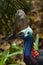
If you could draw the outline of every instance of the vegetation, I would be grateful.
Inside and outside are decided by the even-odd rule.
[[[26,1],[27,0],[0,0],[1,5],[0,6],[0,33],[3,34],[8,35],[12,33],[12,31],[14,20],[15,14],[18,9],[22,9],[23,10],[27,13],[29,10],[30,12],[31,5],[30,1],[28,4]]]
[[[17,64],[15,60],[15,56],[23,54],[22,53],[22,48],[15,44],[12,44],[9,50],[9,52],[6,50],[1,54],[0,55],[1,58],[0,59],[1,59],[0,64],[0,65],[4,65],[6,61],[6,65],[19,65],[19,63]],[[14,58],[13,59],[13,57],[14,57]]]
[[[35,34],[37,34],[38,33],[38,35],[37,35],[34,43],[34,48],[38,50],[38,43],[39,43],[39,48],[43,48],[43,0],[0,0],[0,39],[3,38],[4,35],[5,37],[7,36],[13,32],[13,24],[14,24],[15,14],[18,9],[21,9],[24,10],[24,11],[27,15],[29,19],[29,24],[31,26]],[[11,45],[9,45],[9,42],[6,42],[7,41],[3,42],[3,44],[0,43],[0,65],[24,65],[23,61],[22,61],[22,48],[23,48],[23,42],[21,46],[21,43],[20,42],[18,43],[18,40],[16,40],[17,41],[17,43],[15,43],[13,44],[12,40],[11,41],[12,44]],[[7,50],[5,50],[8,45],[9,48]],[[15,40],[13,40],[14,42]],[[37,46],[36,46],[37,43]],[[3,48],[3,47],[5,47]],[[35,37],[34,37],[35,38]],[[20,45],[19,44],[20,44]],[[9,46],[10,46],[10,47]],[[4,50],[4,51],[3,51]],[[23,64],[22,64],[23,63]]]
[[[20,56],[23,55],[23,50],[21,46],[19,46],[15,43],[10,46],[9,51],[5,50],[2,54],[0,54],[0,57],[2,57],[0,58],[2,60],[0,61],[0,65],[4,65],[6,61],[6,65],[19,65],[22,64],[22,59],[21,58],[19,58]],[[38,50],[38,46],[36,46],[39,42],[38,41],[39,41],[39,35],[38,34],[36,35],[36,39],[34,44],[34,47],[35,49]],[[19,62],[17,63],[17,60],[19,60]],[[17,56],[18,56],[18,59],[17,59]],[[16,58],[15,57],[16,57]],[[17,59],[17,60],[16,59]]]

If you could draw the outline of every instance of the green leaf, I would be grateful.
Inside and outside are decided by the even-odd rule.
[[[22,47],[18,46],[15,42],[14,44],[12,44],[9,50],[10,52],[10,54],[17,51],[17,50],[20,51],[22,50]]]
[[[17,64],[8,64],[11,65],[19,65]]]
[[[8,57],[10,57],[15,56],[19,54],[20,55],[24,52],[21,50],[22,51],[18,51],[8,55]]]
[[[38,46],[39,40],[39,34],[37,34],[36,37],[34,45],[34,47],[37,51],[38,50]]]
[[[5,50],[2,55],[1,62],[0,60],[0,65],[4,65],[8,57],[8,51]]]

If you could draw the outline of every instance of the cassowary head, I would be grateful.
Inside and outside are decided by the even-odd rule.
[[[28,26],[27,21],[28,20],[26,15],[24,11],[20,9],[18,10],[17,11],[15,15],[15,19],[13,31],[15,33],[17,33]]]

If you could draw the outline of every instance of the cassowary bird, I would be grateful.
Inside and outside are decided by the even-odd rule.
[[[33,31],[29,26],[20,32],[24,33],[23,40],[24,38],[24,43],[23,52],[24,56],[22,57],[24,57],[24,61],[26,64],[27,65],[38,65],[38,64],[37,60],[33,57],[31,51],[32,53],[33,41]]]
[[[43,50],[35,51],[35,54],[37,52],[38,53],[39,52],[38,56],[37,54],[34,55],[32,55],[32,49],[32,47],[34,51],[33,45],[33,31],[28,25],[29,22],[28,21],[26,14],[23,12],[25,11],[23,11],[20,9],[19,9],[16,14],[15,16],[15,20],[13,30],[13,34],[8,36],[9,37],[3,38],[8,41],[8,40],[12,40],[11,39],[20,37],[21,38],[24,40],[23,53],[23,59],[26,65],[43,65]],[[34,56],[35,56],[35,57],[34,58]],[[34,54],[34,52],[33,53]]]
[[[20,32],[23,32],[24,34],[24,42],[23,53],[24,53],[23,56],[24,61],[26,64],[27,65],[43,65],[43,50],[42,50],[38,49],[40,50],[35,50],[35,54],[33,51],[33,56],[34,54],[33,58],[32,55],[31,51],[32,53],[33,41],[33,32],[31,28],[29,27],[26,28]],[[35,55],[36,52],[36,57]],[[37,44],[36,45],[37,47]],[[34,49],[33,50],[34,52]],[[37,53],[38,53],[38,54],[37,55]]]

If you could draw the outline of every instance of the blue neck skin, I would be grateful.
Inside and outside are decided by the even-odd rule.
[[[31,56],[31,52],[33,44],[33,38],[31,37],[29,38],[24,39],[24,45],[23,52],[24,50],[24,55],[27,57]]]
[[[21,31],[22,32],[24,33],[24,45],[23,52],[24,50],[24,55],[27,57],[31,55],[31,52],[33,44],[33,30],[28,26],[27,28]]]

